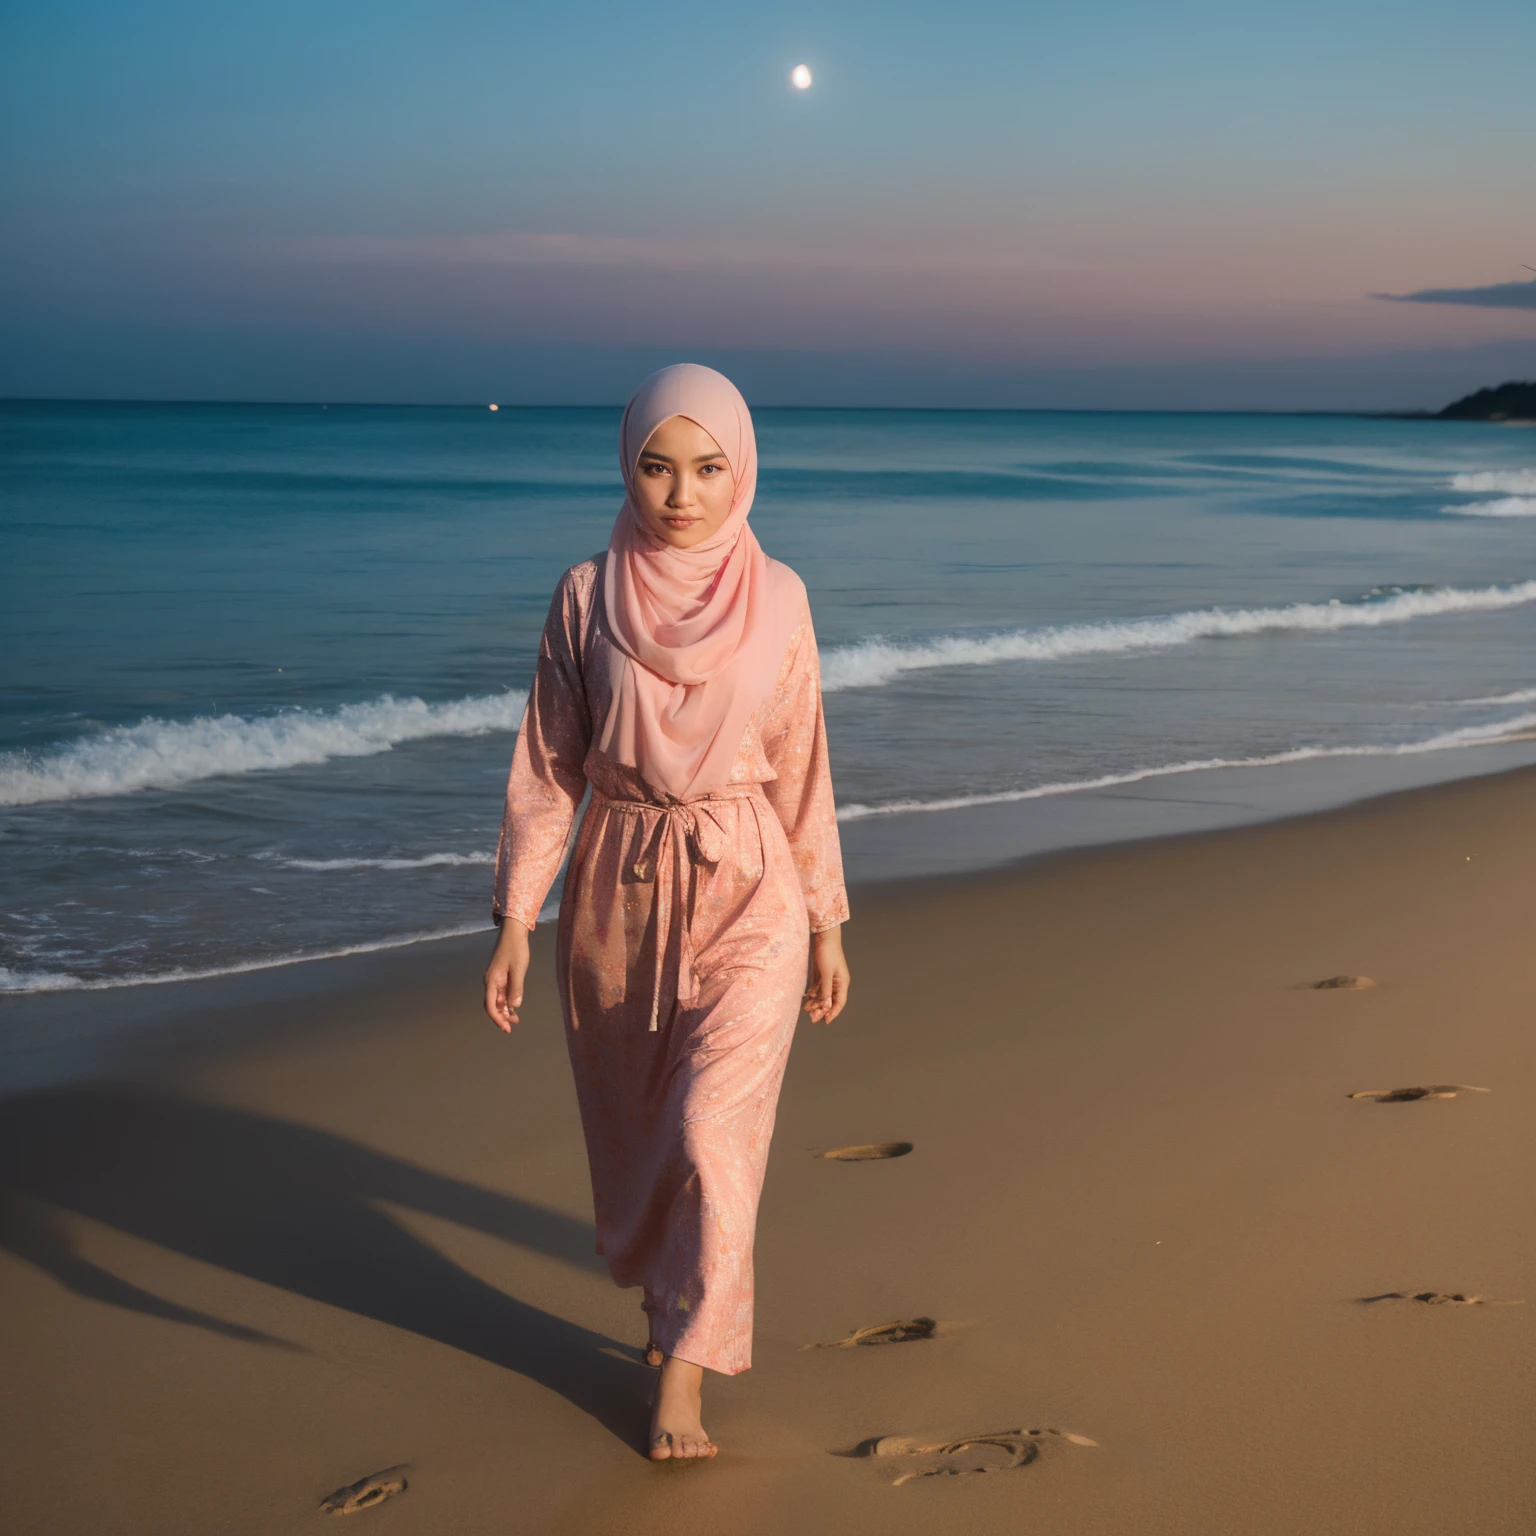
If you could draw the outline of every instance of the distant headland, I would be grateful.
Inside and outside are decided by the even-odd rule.
[[[1495,387],[1483,388],[1456,401],[1433,415],[1433,419],[1450,420],[1529,423],[1536,426],[1536,382],[1512,382]]]

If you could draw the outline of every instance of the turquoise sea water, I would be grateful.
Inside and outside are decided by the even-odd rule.
[[[614,411],[117,405],[0,403],[0,852],[0,991],[52,990],[214,972],[483,926],[506,766],[549,593],[563,568],[603,547],[618,499]],[[838,793],[854,876],[972,865],[1032,848],[1253,816],[1536,758],[1521,736],[1536,727],[1536,434],[1494,426],[1348,418],[1127,414],[763,411],[758,418],[763,469],[754,521],[765,547],[806,578],[821,640]]]

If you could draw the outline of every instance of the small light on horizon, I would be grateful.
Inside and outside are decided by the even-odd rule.
[[[490,411],[495,412],[499,410],[499,405],[495,403],[492,403],[487,406]]]
[[[812,83],[812,75],[808,66],[803,63],[794,67],[790,76],[792,84],[799,90],[809,89]]]

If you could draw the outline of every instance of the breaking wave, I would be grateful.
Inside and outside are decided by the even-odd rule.
[[[1441,509],[1445,513],[1467,516],[1505,518],[1536,517],[1536,469],[1465,472],[1452,475],[1451,487],[1455,491],[1469,493],[1504,493],[1494,500],[1447,505]]]
[[[399,871],[439,866],[487,866],[495,863],[494,853],[460,854],[443,852],[412,858],[390,857],[361,857],[326,859],[281,858],[277,860],[283,867],[312,872],[328,872],[371,869],[389,871]]]
[[[1464,516],[1503,518],[1536,517],[1536,497],[1526,496],[1510,496],[1490,501],[1448,505],[1442,508],[1442,512]]]
[[[907,672],[941,667],[986,665],[1010,661],[1055,661],[1074,657],[1173,647],[1204,639],[1255,635],[1267,632],[1332,632],[1355,628],[1372,628],[1452,613],[1494,611],[1536,602],[1536,580],[1476,589],[1390,590],[1358,600],[1244,609],[1211,608],[1154,617],[1025,629],[980,637],[950,636],[919,643],[895,643],[876,638],[827,650],[822,661],[824,692],[880,686]]]
[[[1452,477],[1451,486],[1453,490],[1474,493],[1503,492],[1513,495],[1536,495],[1536,470],[1523,469],[1510,471],[1491,471],[1458,473]]]
[[[39,754],[14,751],[0,754],[0,807],[127,794],[146,789],[169,789],[212,777],[323,764],[333,759],[378,755],[401,743],[441,736],[469,736],[517,728],[527,698],[524,691],[511,691],[434,704],[389,696],[328,710],[292,709],[259,718],[227,714],[174,722],[149,717],[133,725],[108,729]]]
[[[1221,769],[1269,767],[1317,759],[1402,756],[1504,743],[1536,731],[1536,713],[1486,725],[1457,728],[1420,741],[1380,746],[1301,747],[1259,756],[1202,759],[1021,789],[924,801],[909,799],[872,804],[848,804],[837,809],[838,821],[853,821],[875,817],[946,811],[1021,802],[1133,784],[1151,779]]]

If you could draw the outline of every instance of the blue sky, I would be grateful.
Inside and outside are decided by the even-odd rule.
[[[1536,309],[1520,306],[1536,259],[1536,5],[1483,0],[1465,4],[1234,4],[697,6],[273,3],[248,5],[10,0],[0,15],[0,186],[10,213],[0,234],[0,393],[299,399],[621,399],[636,371],[682,355],[725,364],[761,399],[882,403],[1327,406],[1427,404],[1510,372],[1536,375]],[[1394,303],[1370,296],[1511,286],[1517,301]],[[808,93],[787,83],[799,61],[816,74]]]

